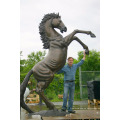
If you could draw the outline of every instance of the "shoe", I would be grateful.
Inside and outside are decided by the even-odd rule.
[[[65,109],[61,109],[61,112],[66,112],[66,110]]]
[[[69,111],[67,112],[75,114],[77,112],[75,111],[71,110],[73,111]]]

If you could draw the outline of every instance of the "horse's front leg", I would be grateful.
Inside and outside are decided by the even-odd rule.
[[[75,40],[80,43],[85,50],[85,52],[88,56],[89,55],[89,51],[88,46],[83,43],[78,37],[74,36],[73,37],[72,39]]]
[[[89,35],[94,38],[95,36],[96,38],[95,34],[94,34],[90,31],[86,31],[75,29],[77,30],[74,30],[75,35],[77,33],[83,33]]]
[[[88,31],[78,30],[77,29],[75,30],[64,38],[66,44],[69,45],[74,39],[73,38],[76,33],[83,33],[91,36],[92,37],[97,37],[90,31]]]

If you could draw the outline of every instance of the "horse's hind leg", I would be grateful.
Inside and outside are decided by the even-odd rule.
[[[47,88],[50,83],[51,82],[48,82],[44,81],[46,82],[39,81],[37,84],[36,91],[40,96],[45,103],[47,107],[51,110],[57,110],[54,104],[48,100],[46,96],[44,94],[44,89]]]
[[[48,100],[46,96],[45,96],[43,91],[41,92],[39,92],[39,94],[44,102],[45,102],[46,106],[51,110],[57,110],[57,109],[53,103]]]

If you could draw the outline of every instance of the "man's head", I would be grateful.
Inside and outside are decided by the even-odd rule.
[[[68,65],[71,66],[72,66],[74,59],[71,57],[69,57],[68,60]]]

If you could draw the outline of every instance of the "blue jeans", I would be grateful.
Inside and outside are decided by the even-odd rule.
[[[63,100],[63,104],[62,109],[66,110],[67,109],[66,105],[67,105],[68,91],[69,92],[69,96],[68,105],[68,111],[72,111],[73,104],[74,98],[75,84],[74,82],[64,82],[64,89]]]

